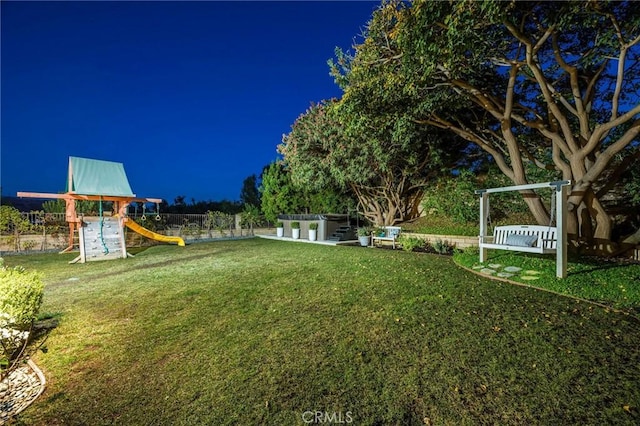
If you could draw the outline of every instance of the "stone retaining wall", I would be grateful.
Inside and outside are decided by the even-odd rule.
[[[474,246],[477,247],[478,245],[478,236],[458,236],[448,235],[426,234],[406,232],[403,231],[402,234],[407,236],[420,238],[432,243],[439,239],[439,240],[446,241],[457,248],[462,249]]]

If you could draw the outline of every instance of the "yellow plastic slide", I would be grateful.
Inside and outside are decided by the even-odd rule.
[[[180,246],[185,246],[185,242],[181,237],[171,236],[167,236],[156,233],[145,228],[141,226],[134,221],[130,219],[126,219],[124,223],[127,227],[135,232],[140,234],[148,238],[159,241],[164,242],[172,243],[176,243]]]

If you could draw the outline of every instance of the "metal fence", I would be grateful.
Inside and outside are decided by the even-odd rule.
[[[68,227],[64,213],[24,212],[17,216],[3,217],[0,226],[0,251],[5,252],[13,252],[37,250],[46,250],[61,249],[65,248],[68,243]]]
[[[130,214],[129,217],[143,226],[153,230],[169,230],[184,229],[217,230],[230,230],[241,229],[241,221],[238,215],[231,215],[222,213],[202,214],[174,214],[170,213],[164,214]]]
[[[261,220],[250,223],[243,223],[241,215],[231,215],[218,212],[210,212],[206,214],[175,214],[169,213],[153,214],[130,214],[129,218],[135,221],[142,226],[156,233],[183,237],[187,241],[245,236],[253,234],[254,228],[272,228],[269,222]],[[19,216],[0,222],[0,253],[31,251],[49,251],[65,249],[69,244],[69,227],[65,218],[65,213],[21,212]],[[137,238],[133,235],[127,242],[127,246],[152,244],[143,237]]]
[[[186,227],[205,229],[241,229],[244,225],[240,216],[214,212],[213,214],[175,214],[171,213],[149,214],[131,214],[127,216],[142,225],[148,224],[150,228],[160,228],[165,227],[171,229]],[[41,234],[48,227],[59,226],[67,228],[65,213],[20,212],[21,220],[11,221],[0,226],[0,235],[11,235],[17,232],[24,234]],[[261,220],[254,225],[262,227],[271,227],[269,221]]]

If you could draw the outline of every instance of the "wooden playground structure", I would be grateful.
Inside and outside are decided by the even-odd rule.
[[[136,197],[130,186],[122,163],[74,157],[69,157],[67,192],[59,194],[52,193],[18,192],[16,196],[28,198],[61,199],[65,201],[65,218],[69,226],[69,244],[61,253],[69,252],[75,249],[75,235],[78,234],[80,255],[69,263],[130,257],[126,250],[124,226],[148,238],[164,242],[173,243],[184,246],[184,240],[179,237],[172,237],[158,234],[140,226],[127,216],[127,209],[130,204],[135,202],[160,204],[161,199]],[[100,207],[99,216],[78,216],[76,209],[76,200],[98,201]],[[102,202],[113,202],[113,215],[108,216],[103,213]]]

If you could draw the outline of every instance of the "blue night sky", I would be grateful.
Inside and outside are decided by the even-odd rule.
[[[17,191],[64,192],[69,155],[123,163],[133,192],[140,197],[160,197],[172,204],[176,196],[183,195],[187,201],[238,200],[243,180],[252,174],[259,175],[263,167],[278,157],[275,148],[296,118],[314,102],[340,95],[326,63],[337,45],[347,50],[358,37],[379,2],[305,2],[1,2],[1,183],[3,195],[15,195]]]

